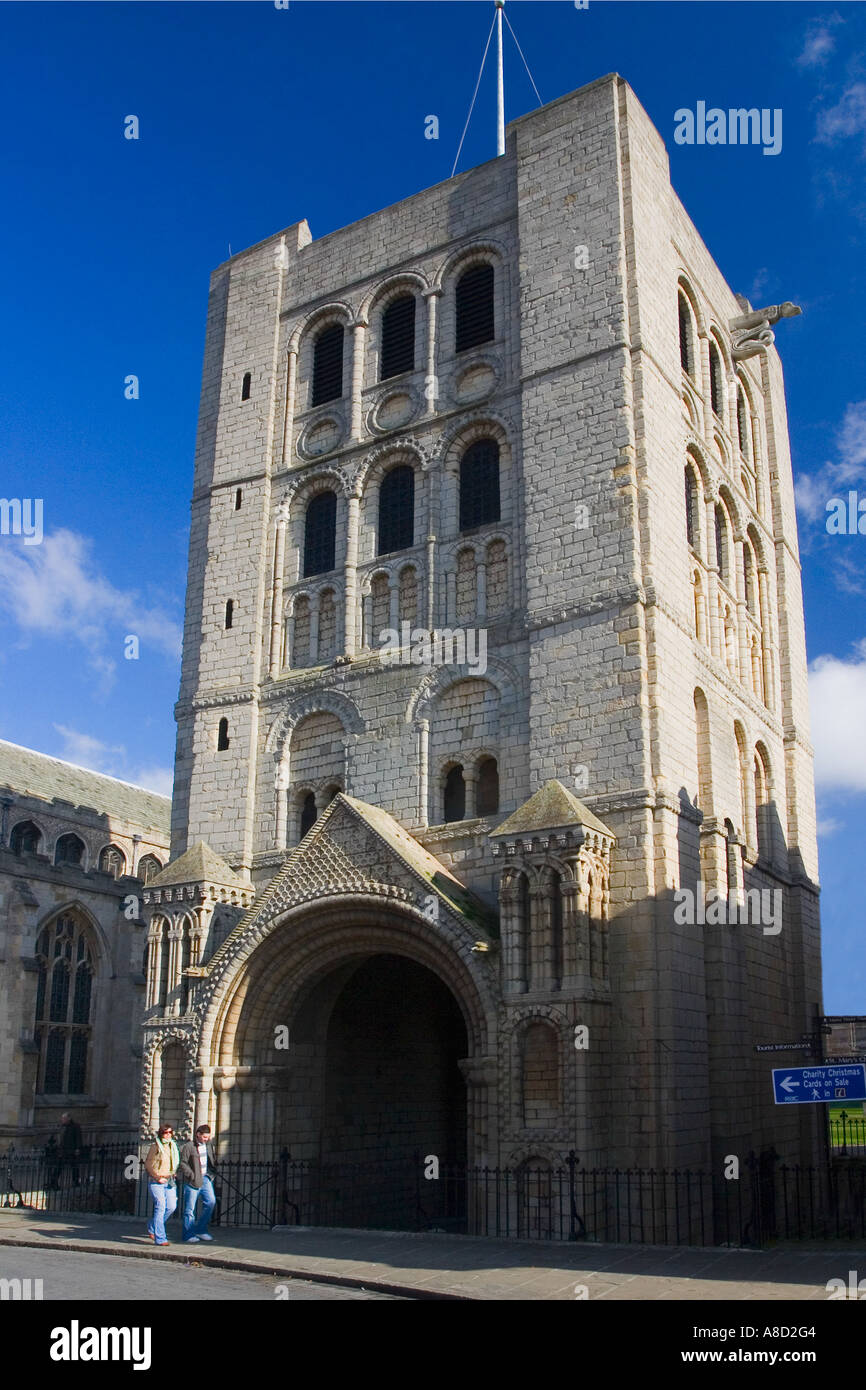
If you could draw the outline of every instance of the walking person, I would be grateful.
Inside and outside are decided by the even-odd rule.
[[[158,1128],[156,1140],[149,1149],[144,1166],[149,1178],[149,1192],[154,1204],[152,1217],[146,1232],[156,1245],[163,1246],[171,1244],[166,1237],[165,1222],[174,1212],[177,1206],[176,1175],[180,1160],[178,1147],[173,1138],[173,1127],[164,1123]]]
[[[194,1141],[183,1144],[180,1153],[180,1171],[185,1183],[183,1221],[183,1239],[187,1244],[213,1240],[207,1229],[216,1201],[212,1178],[216,1170],[210,1127],[205,1124],[196,1128]],[[196,1207],[201,1198],[201,1212],[196,1220]]]

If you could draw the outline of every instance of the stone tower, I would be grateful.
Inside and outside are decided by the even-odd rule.
[[[572,1147],[585,1165],[718,1167],[722,1156],[770,1146],[793,1161],[814,1156],[817,1116],[773,1108],[769,1072],[753,1044],[810,1031],[821,1005],[816,850],[800,576],[781,364],[766,322],[729,289],[671,187],[665,146],[627,83],[612,74],[511,124],[505,155],[316,241],[303,221],[229,260],[212,274],[195,474],[172,834],[174,860],[195,850],[206,882],[182,884],[190,899],[221,903],[222,925],[204,938],[193,917],[167,911],[163,894],[178,891],[174,863],[150,886],[150,940],[175,966],[151,970],[146,1055],[157,1061],[164,1041],[184,1051],[186,1103],[216,1128],[224,1148],[248,1158],[287,1145],[295,1157],[359,1162],[422,1152],[486,1163],[558,1163]],[[144,1124],[158,1120],[160,1086],[149,1074]],[[703,897],[721,893],[727,920],[706,922]]]

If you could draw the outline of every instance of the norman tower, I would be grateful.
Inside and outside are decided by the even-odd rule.
[[[612,74],[511,124],[505,155],[316,241],[303,221],[229,260],[212,275],[195,475],[170,866],[147,890],[151,945],[144,1117],[207,1118],[232,1153],[372,1159],[417,1151],[489,1163],[556,1162],[572,1147],[584,1164],[708,1166],[771,1143],[791,1161],[814,1156],[816,1117],[776,1110],[753,1043],[808,1031],[820,1006],[816,847],[801,590],[781,365],[764,315],[733,295],[671,188],[665,145],[625,81]],[[749,889],[779,892],[779,921],[683,921],[676,892],[703,884],[736,904]],[[387,629],[420,634],[456,628],[487,645],[418,665],[407,646],[388,664],[379,651]]]

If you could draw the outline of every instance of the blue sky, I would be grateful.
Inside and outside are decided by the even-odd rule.
[[[170,786],[190,488],[209,272],[229,255],[306,216],[315,238],[449,176],[493,12],[488,0],[390,3],[295,0],[283,11],[268,0],[211,4],[3,4],[0,8],[0,96],[4,170],[0,495],[44,498],[45,541],[36,547],[4,536],[0,549],[0,736],[167,792]],[[799,497],[819,798],[827,1012],[866,1012],[862,895],[855,872],[866,796],[866,536],[829,536],[824,525],[826,499],[854,488],[866,497],[866,388],[862,368],[866,210],[866,5],[592,1],[584,12],[568,0],[510,0],[507,9],[544,101],[614,70],[628,78],[668,145],[674,185],[729,282],[758,304],[794,299],[805,313],[779,328]],[[677,146],[673,112],[698,102],[783,109],[783,151],[766,158],[758,148]],[[464,169],[494,154],[493,73],[489,64],[459,165]],[[506,50],[508,120],[537,104],[511,40]],[[130,632],[140,637],[140,659],[124,660],[122,639]],[[140,119],[140,140],[123,139],[123,119],[133,113]],[[424,139],[425,116],[439,117],[439,140]],[[124,378],[140,379],[140,399],[124,399]]]

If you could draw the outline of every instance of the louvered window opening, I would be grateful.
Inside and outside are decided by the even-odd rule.
[[[415,323],[416,302],[414,296],[408,295],[399,298],[391,303],[384,312],[382,319],[381,364],[380,380],[384,380],[414,369]]]
[[[697,525],[697,492],[693,473],[690,468],[686,467],[685,472],[685,501],[687,534],[688,542],[693,548],[697,547],[698,530]]]
[[[715,345],[710,345],[710,384],[711,406],[714,413],[721,418],[723,407],[723,397],[722,374],[720,355]]]
[[[691,376],[693,367],[692,356],[692,340],[691,317],[689,309],[684,296],[680,294],[678,298],[680,359],[682,370]]]
[[[336,494],[329,491],[319,494],[311,500],[307,508],[305,520],[304,577],[330,572],[335,566],[336,516]]]
[[[477,440],[465,453],[460,464],[459,526],[462,531],[500,520],[499,458],[499,447],[495,440]]]
[[[378,553],[380,555],[411,548],[414,542],[414,471],[409,465],[401,465],[388,472],[382,482],[379,503]]]
[[[494,268],[490,263],[475,265],[465,272],[458,282],[456,293],[456,349],[458,353],[492,340],[495,335],[494,300]]]
[[[342,324],[334,324],[321,332],[316,340],[314,350],[312,405],[316,406],[341,397],[343,377],[343,348],[344,330]]]

